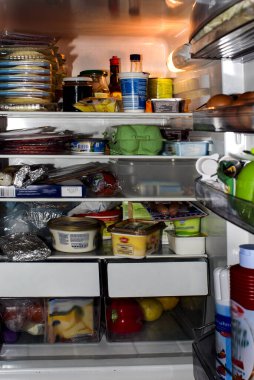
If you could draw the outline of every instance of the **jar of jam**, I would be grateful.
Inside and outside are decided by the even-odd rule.
[[[90,77],[65,77],[63,80],[63,111],[68,112],[80,112],[74,106],[74,104],[78,102],[78,101],[88,97],[92,97],[93,95],[92,80]]]
[[[108,74],[106,71],[100,70],[85,70],[80,72],[79,77],[89,77],[92,79],[93,91],[93,95],[98,98],[102,97],[106,97],[110,95],[110,93],[106,78]]]

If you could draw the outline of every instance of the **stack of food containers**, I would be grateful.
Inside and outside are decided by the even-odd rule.
[[[52,39],[45,40],[41,41],[42,36],[35,36],[31,35],[23,36],[23,40],[16,35],[3,40],[0,50],[0,110],[15,111],[52,110],[55,99],[55,90],[58,78],[57,74],[59,67],[59,55]]]

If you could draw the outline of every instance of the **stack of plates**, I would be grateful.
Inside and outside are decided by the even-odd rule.
[[[12,35],[8,34],[8,38],[5,46],[3,38],[3,44],[0,49],[0,110],[42,110],[51,108],[55,101],[55,89],[57,85],[59,65],[59,58],[60,54],[57,53],[58,48],[50,41],[47,45],[43,38],[44,44],[41,44],[40,36],[28,35],[22,34],[20,37],[18,34]],[[22,37],[24,42],[22,46]]]

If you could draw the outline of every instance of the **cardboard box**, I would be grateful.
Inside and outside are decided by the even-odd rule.
[[[31,185],[24,188],[18,188],[14,186],[0,186],[0,198],[84,198],[87,194],[87,190],[86,186],[80,185]]]

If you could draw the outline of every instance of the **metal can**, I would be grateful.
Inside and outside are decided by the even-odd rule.
[[[79,139],[71,141],[70,145],[72,153],[94,154],[104,154],[106,146],[106,140],[97,138],[88,138],[84,139]]]
[[[172,98],[173,96],[173,82],[171,78],[149,78],[148,81],[148,96],[150,99],[155,98],[159,98],[157,99],[164,98]]]

